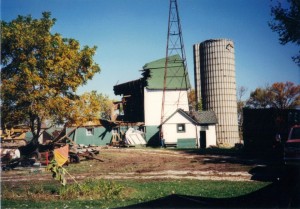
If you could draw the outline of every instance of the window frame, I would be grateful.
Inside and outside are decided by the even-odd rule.
[[[86,130],[86,136],[93,136],[94,134],[94,128],[92,127],[87,127]]]
[[[186,131],[186,124],[184,123],[180,123],[178,124],[177,125],[177,133],[185,133]],[[179,129],[182,128],[181,130]]]

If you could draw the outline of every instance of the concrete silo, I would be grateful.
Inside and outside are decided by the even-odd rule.
[[[211,40],[208,40],[193,46],[194,56],[195,88],[197,101],[202,100],[202,105],[204,110],[214,110],[218,118],[218,124],[216,128],[217,140],[217,144],[220,146],[231,147],[240,142],[239,137],[238,126],[236,90],[235,67],[234,44],[232,40],[225,39],[215,39]]]

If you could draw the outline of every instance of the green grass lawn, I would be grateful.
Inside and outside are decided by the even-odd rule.
[[[45,182],[38,185],[35,184],[23,186],[22,185],[14,186],[2,184],[2,193],[1,208],[110,208],[121,207],[153,200],[173,194],[177,194],[216,198],[229,198],[247,194],[266,186],[270,183],[262,182],[241,182],[219,181],[178,180],[143,180],[139,181],[135,180],[119,180],[115,181],[101,180],[88,180],[79,184],[80,188],[75,184],[68,184],[65,188],[52,182]]]

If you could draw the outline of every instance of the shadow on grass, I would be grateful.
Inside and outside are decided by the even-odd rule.
[[[246,195],[241,196],[232,198],[210,198],[195,196],[179,195],[175,194],[171,195],[151,201],[129,206],[123,208],[126,208],[167,208],[300,208],[300,197],[299,174],[299,170],[295,171],[294,170],[290,173],[286,172],[286,176],[285,176],[280,179],[275,181],[269,185],[261,189]]]
[[[209,151],[210,153],[205,152],[209,160],[205,163],[219,163],[225,161],[224,163],[236,163],[257,165],[248,172],[252,175],[252,180],[261,181],[272,182],[271,184],[257,191],[242,196],[231,198],[209,198],[198,196],[191,196],[175,194],[151,201],[129,206],[122,208],[199,208],[300,208],[300,167],[285,167],[282,163],[278,163],[277,159],[273,160],[267,160],[268,163],[266,163],[259,165],[260,160],[266,162],[266,158],[261,158],[253,160],[247,156],[240,156],[240,153],[228,151],[222,154]],[[215,157],[209,158],[209,155],[214,155],[216,154],[221,156],[219,157]],[[184,152],[189,152],[195,154],[193,150],[187,151]],[[199,154],[205,154],[197,152]]]

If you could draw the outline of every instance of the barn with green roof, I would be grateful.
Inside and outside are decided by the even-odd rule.
[[[161,122],[167,119],[179,109],[185,111],[189,111],[188,96],[188,91],[191,87],[188,72],[185,70],[183,61],[179,55],[175,55],[169,57],[156,60],[145,64],[141,72],[142,77],[136,80],[131,81],[114,86],[114,91],[115,95],[122,95],[122,101],[124,114],[121,119],[125,122],[143,122],[145,129],[145,136],[149,145],[154,144],[158,141]],[[163,118],[161,118],[163,98],[163,92],[165,92],[164,109],[164,113]],[[165,74],[165,70],[166,60],[167,62],[166,77]]]

